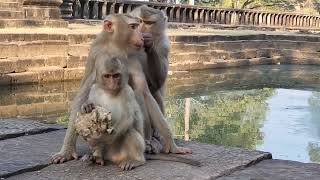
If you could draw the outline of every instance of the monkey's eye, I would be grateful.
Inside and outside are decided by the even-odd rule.
[[[116,75],[115,73],[112,77],[115,79],[118,79],[120,76],[120,74],[118,73]]]
[[[137,29],[138,25],[139,24],[129,24],[130,29],[134,30]]]
[[[109,79],[112,75],[108,74],[106,74],[102,77]]]
[[[144,23],[148,25],[152,25],[155,24],[155,21],[144,21]]]

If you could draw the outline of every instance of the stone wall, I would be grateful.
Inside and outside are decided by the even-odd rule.
[[[293,64],[307,64],[320,65],[320,37],[314,36],[265,35],[259,35],[233,36],[221,36],[217,35],[201,36],[171,36],[171,51],[169,59],[170,67],[170,71],[186,71],[216,68],[234,67],[251,65],[284,63]],[[84,71],[84,67],[90,44],[94,38],[96,34],[32,34],[27,33],[23,34],[0,34],[0,73],[0,85],[32,83],[41,83],[51,81],[61,81],[81,79]]]

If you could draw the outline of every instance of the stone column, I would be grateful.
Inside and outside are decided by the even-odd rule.
[[[68,19],[72,18],[73,14],[74,14],[73,11],[73,4],[74,0],[63,0],[63,2],[60,7],[61,13],[62,18]]]
[[[37,15],[37,13],[34,14],[33,12],[37,9],[32,7],[42,8],[40,9],[43,11],[44,11],[45,16],[39,16],[38,18],[49,19],[60,19],[60,11],[59,7],[62,3],[62,0],[24,0],[24,2],[23,3],[26,15],[28,18],[28,14]],[[33,18],[37,18],[38,17],[35,17]]]

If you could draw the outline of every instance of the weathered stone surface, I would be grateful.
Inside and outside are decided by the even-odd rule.
[[[271,154],[255,151],[251,151],[235,148],[225,148],[221,146],[209,145],[193,142],[180,142],[181,145],[191,147],[195,153],[187,157],[198,160],[202,163],[203,167],[194,167],[182,163],[161,161],[148,161],[146,165],[140,167],[128,172],[122,172],[118,167],[109,164],[103,167],[95,165],[91,166],[79,161],[73,161],[60,165],[52,165],[37,172],[31,172],[8,178],[9,179],[54,179],[58,177],[61,179],[115,179],[173,179],[211,179],[225,174],[229,174],[235,170],[246,166],[249,164],[257,162],[263,159],[270,158]]]
[[[247,168],[243,170],[237,171],[226,177],[217,178],[219,180],[320,180],[320,164],[306,163],[302,163],[293,161],[277,160],[264,160],[257,164]]]
[[[16,137],[24,135],[37,134],[37,133],[46,132],[54,130],[61,129],[62,127],[54,125],[49,125],[41,123],[34,121],[23,119],[0,119],[0,140]]]
[[[47,166],[52,155],[60,150],[65,132],[65,130],[59,130],[51,132],[35,135],[26,136],[10,139],[0,141],[0,152],[1,150],[0,159],[0,177],[4,177],[18,173],[21,173],[29,170],[35,170]],[[83,145],[79,147],[79,152],[83,152],[87,148]],[[55,175],[54,179],[58,178]]]

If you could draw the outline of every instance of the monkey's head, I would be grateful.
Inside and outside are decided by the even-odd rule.
[[[141,20],[141,22],[139,27],[141,32],[145,33],[149,33],[156,34],[163,33],[166,28],[167,24],[167,19],[168,19],[165,13],[161,10],[152,8],[145,5],[142,5],[130,12],[131,15],[137,17]]]
[[[104,66],[100,66],[96,67],[97,69],[97,81],[101,88],[114,95],[117,95],[128,82],[128,73],[127,69],[121,61],[119,57],[114,57],[104,61]]]
[[[125,48],[128,47],[129,49],[138,50],[142,48],[144,44],[143,38],[141,33],[138,28],[141,21],[137,18],[126,14],[112,14],[114,15],[109,15],[104,19],[103,30],[103,31],[111,37],[111,42],[115,43],[121,47]]]

